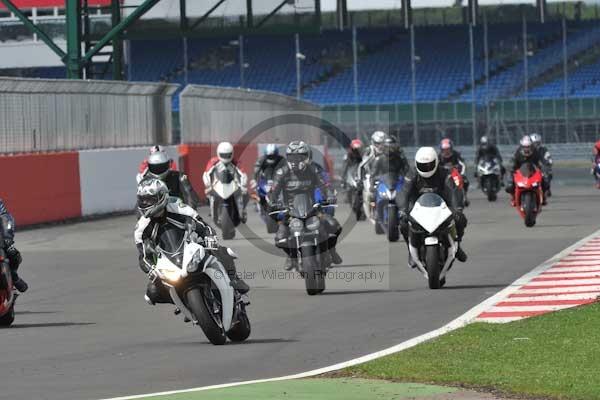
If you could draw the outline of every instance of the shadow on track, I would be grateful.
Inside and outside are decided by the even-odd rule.
[[[15,311],[15,314],[18,315],[29,315],[48,314],[55,314],[59,312],[57,311]]]
[[[80,326],[95,325],[95,323],[87,323],[67,322],[60,322],[56,323],[44,323],[22,324],[14,324],[8,329],[18,329],[33,328],[56,327],[61,327]]]
[[[248,339],[242,342],[227,342],[226,346],[248,345],[251,344],[262,344],[295,343],[299,341],[293,339],[273,338],[266,338],[264,339]],[[179,346],[183,347],[190,346],[199,346],[208,345],[214,347],[209,341],[201,341],[191,342],[190,341],[184,342],[169,342],[168,345],[171,346]]]
[[[327,296],[346,295],[363,294],[384,293],[390,292],[391,291],[383,290],[348,290],[346,291],[331,291],[333,292],[326,291],[320,294],[322,296]]]
[[[510,283],[505,283],[503,284],[492,284],[486,285],[484,284],[480,285],[476,284],[472,285],[462,285],[446,286],[441,290],[448,290],[469,289],[483,289],[488,288],[492,289],[499,288],[504,288],[510,285]]]

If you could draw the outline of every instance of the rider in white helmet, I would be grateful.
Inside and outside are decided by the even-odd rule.
[[[462,192],[458,190],[446,168],[439,168],[439,159],[436,150],[432,147],[420,147],[415,156],[415,170],[410,172],[405,181],[403,189],[403,196],[399,196],[402,204],[399,205],[401,216],[401,231],[408,245],[418,248],[419,242],[423,238],[412,235],[408,228],[408,216],[415,202],[421,194],[431,192],[435,193],[442,197],[452,211],[456,223],[457,233],[457,239],[460,244],[467,224],[467,220],[462,211]],[[467,261],[467,256],[460,246],[455,257],[462,262]],[[416,267],[416,263],[412,259],[409,251],[409,266]]]
[[[242,223],[245,223],[247,219],[246,207],[248,200],[247,176],[236,164],[234,160],[234,146],[229,142],[221,142],[217,147],[217,156],[219,161],[216,163],[203,174],[203,180],[205,188],[205,192],[208,196],[211,194],[213,185],[220,175],[227,170],[232,173],[237,180],[240,187],[243,198],[243,206],[240,214]],[[215,220],[218,217],[211,208],[211,214]]]
[[[375,131],[371,137],[371,143],[363,155],[362,160],[359,166],[358,172],[359,176],[359,180],[363,180],[369,172],[376,157],[383,153],[385,140],[387,138],[387,134],[382,131]]]
[[[518,147],[511,161],[511,168],[509,178],[509,182],[505,191],[511,195],[511,203],[514,204],[514,174],[524,163],[529,163],[540,169],[543,173],[545,166],[538,153],[530,136],[525,134],[521,139]],[[546,205],[547,202],[546,197],[546,193],[548,189],[548,183],[547,179],[543,179],[542,184],[544,195],[542,204]]]

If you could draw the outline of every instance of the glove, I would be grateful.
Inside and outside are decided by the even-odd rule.
[[[326,204],[330,204],[332,205],[337,203],[337,198],[334,196],[329,196],[326,201],[328,203]]]

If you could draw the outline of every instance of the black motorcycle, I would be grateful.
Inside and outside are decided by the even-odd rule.
[[[324,212],[324,207],[333,207],[333,205],[321,204],[313,204],[308,194],[296,194],[290,207],[272,212],[271,214],[282,214],[288,222],[290,235],[288,239],[288,245],[296,255],[298,270],[304,278],[307,294],[314,295],[322,293],[325,289],[325,277],[329,262],[325,255],[328,250],[327,245],[327,236],[321,225],[320,213]]]

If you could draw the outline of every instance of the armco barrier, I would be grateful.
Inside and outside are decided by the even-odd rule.
[[[3,171],[0,195],[15,219],[17,226],[29,225],[39,223],[57,221],[81,216],[81,205],[79,168],[77,152],[64,152],[60,153],[34,154],[25,154],[0,157],[0,171]]]
[[[135,207],[136,197],[136,182],[135,178],[141,161],[148,156],[148,148],[114,148],[116,149],[88,150],[79,152],[79,163],[81,195],[81,212],[83,216],[131,210]],[[178,161],[177,146],[165,146],[166,151],[174,160]]]

